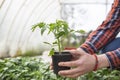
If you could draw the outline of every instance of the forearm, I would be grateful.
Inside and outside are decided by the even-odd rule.
[[[104,54],[99,55],[97,56],[98,58],[98,69],[103,68],[110,67],[112,69],[118,69],[120,66],[120,48],[117,49],[113,51],[108,52]]]
[[[106,55],[104,54],[100,54],[102,55],[97,55],[98,59],[98,68],[96,69],[106,68],[110,66],[109,61]]]

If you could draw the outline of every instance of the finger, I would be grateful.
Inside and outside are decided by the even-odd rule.
[[[59,75],[72,75],[80,72],[80,70],[81,72],[80,67],[76,67],[78,68],[74,68],[69,70],[65,70],[59,71]]]
[[[65,52],[76,53],[76,49],[71,49],[73,50],[64,50]]]
[[[53,70],[53,66],[50,66],[50,70]]]
[[[75,59],[78,58],[79,58],[81,53],[77,50],[64,50],[70,52],[72,55],[73,61],[75,57]]]
[[[74,58],[79,57],[81,56],[81,53],[79,51],[75,50],[71,50],[69,52],[72,54],[73,58],[76,57]]]
[[[53,63],[51,61],[50,66],[50,70],[54,69],[53,68]]]
[[[70,70],[59,71],[59,73],[58,74],[65,77],[74,78],[78,77],[84,74],[85,72],[82,70],[80,70],[80,67],[76,69],[70,71]],[[75,70],[75,71],[74,72],[74,70]]]
[[[54,63],[50,62],[50,66],[53,66],[53,64]]]
[[[77,74],[67,75],[60,75],[62,76],[72,78],[76,78],[84,74],[82,73],[75,73]]]
[[[81,64],[79,60],[77,60],[73,61],[63,62],[61,62],[60,61],[58,65],[61,66],[74,67],[82,65]]]
[[[77,60],[80,56],[77,52],[76,54],[76,50],[66,50],[68,53],[69,51],[72,56],[72,59],[70,60]]]

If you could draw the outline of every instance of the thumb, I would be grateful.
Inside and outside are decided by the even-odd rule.
[[[66,51],[70,52],[73,56],[77,56],[84,55],[86,53],[83,49],[80,48],[69,50],[63,50]]]
[[[78,49],[74,50],[69,50],[70,53],[74,56],[80,56],[84,54],[85,52],[81,49]]]

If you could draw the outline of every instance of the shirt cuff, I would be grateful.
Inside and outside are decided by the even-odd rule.
[[[111,70],[116,69],[120,69],[119,64],[119,59],[118,61],[119,57],[118,59],[119,55],[118,56],[116,52],[117,50],[109,52],[108,52],[107,51],[106,55],[108,59],[110,65],[110,69],[113,69]]]
[[[112,71],[113,68],[111,63],[110,60],[109,56],[106,54],[105,54],[110,66],[107,68],[110,68]]]
[[[93,54],[97,52],[97,50],[93,44],[89,42],[86,42],[79,47],[81,48],[86,52],[90,54]]]

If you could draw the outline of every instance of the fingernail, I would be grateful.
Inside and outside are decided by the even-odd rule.
[[[57,64],[60,66],[63,64],[61,62]]]
[[[59,61],[58,65],[62,64],[60,63]]]
[[[59,70],[58,74],[61,75],[61,72]]]

